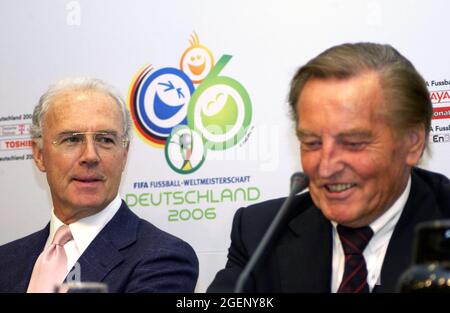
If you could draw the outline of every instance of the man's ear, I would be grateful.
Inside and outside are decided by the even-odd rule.
[[[425,139],[426,133],[423,127],[419,127],[421,128],[417,128],[411,129],[406,131],[404,138],[407,148],[406,163],[410,166],[414,166],[418,164],[420,159],[421,158],[425,148]]]
[[[33,140],[32,143],[32,152],[35,163],[39,170],[43,172],[46,172],[46,169],[44,164],[43,157],[42,148],[41,148],[36,140]],[[42,138],[41,138],[37,140],[42,140]]]

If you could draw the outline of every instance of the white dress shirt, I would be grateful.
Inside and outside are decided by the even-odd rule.
[[[395,227],[400,217],[409,195],[411,186],[411,178],[410,176],[407,185],[404,191],[392,206],[382,215],[369,225],[374,233],[372,238],[363,252],[367,267],[368,275],[367,281],[369,286],[369,290],[372,291],[375,285],[383,284],[380,279],[381,270],[388,246]],[[343,277],[345,265],[345,256],[340,238],[336,230],[337,223],[332,221],[333,228],[332,232],[333,242],[332,275],[331,290],[335,294],[339,287]]]
[[[104,227],[118,211],[121,205],[121,199],[119,195],[117,195],[106,208],[95,214],[81,219],[69,225],[73,237],[74,238],[63,246],[67,256],[67,272],[68,274],[79,258],[94,239]],[[44,249],[50,245],[57,229],[64,224],[55,215],[53,211],[52,211],[49,236]]]

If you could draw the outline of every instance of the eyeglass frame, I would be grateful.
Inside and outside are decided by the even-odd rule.
[[[85,144],[87,143],[87,135],[93,135],[94,144],[97,147],[95,140],[96,136],[99,135],[111,135],[120,138],[121,136],[121,140],[117,140],[120,142],[121,141],[124,148],[129,143],[129,139],[124,136],[125,135],[118,136],[116,132],[104,131],[84,131],[86,132],[76,131],[72,132],[68,131],[70,132],[64,132],[58,135],[59,136],[67,135],[69,137],[68,138],[72,136],[83,135],[82,139],[82,143]],[[51,143],[57,147],[61,147],[62,143],[61,141],[60,144],[58,139],[54,139]],[[119,143],[117,146],[111,147],[112,148],[119,147]],[[43,136],[39,136],[40,139]]]

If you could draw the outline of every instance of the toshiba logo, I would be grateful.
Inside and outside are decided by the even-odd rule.
[[[32,147],[32,140],[28,139],[19,139],[15,140],[0,140],[0,150],[13,150],[28,149]]]

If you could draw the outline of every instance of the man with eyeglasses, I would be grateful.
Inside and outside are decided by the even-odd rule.
[[[131,121],[123,101],[113,88],[101,80],[90,78],[73,78],[60,81],[50,87],[34,109],[32,127],[33,155],[37,168],[46,174],[53,204],[50,222],[44,229],[26,237],[0,247],[0,292],[51,292],[64,282],[100,282],[106,284],[109,292],[193,292],[198,276],[198,260],[191,246],[182,240],[164,232],[148,222],[137,217],[120,198],[118,191],[122,174],[126,163],[130,141]]]

